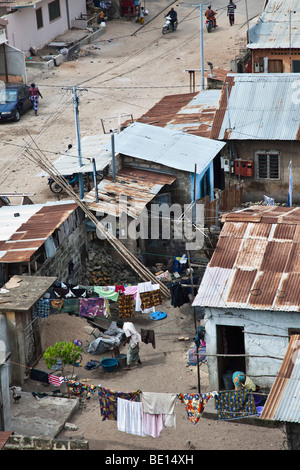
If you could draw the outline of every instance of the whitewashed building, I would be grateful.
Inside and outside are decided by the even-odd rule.
[[[28,52],[30,48],[37,49],[42,47],[70,29],[74,26],[74,21],[83,15],[86,15],[86,0],[30,0],[20,0],[10,1],[0,0],[0,17],[6,21],[6,33],[8,44],[24,52]]]
[[[260,387],[270,389],[277,375],[288,347],[291,334],[300,334],[300,208],[290,208],[279,206],[254,206],[247,209],[222,216],[224,224],[214,253],[207,267],[192,306],[200,306],[205,308],[205,325],[210,388],[218,390],[233,388],[230,379],[233,371],[242,370]]]

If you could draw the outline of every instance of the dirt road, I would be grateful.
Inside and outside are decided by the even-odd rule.
[[[145,26],[141,28],[135,21],[124,18],[107,22],[105,34],[92,44],[81,48],[78,60],[70,61],[48,71],[36,71],[28,69],[28,84],[33,80],[39,87],[44,98],[40,100],[39,114],[36,118],[32,111],[23,116],[18,123],[0,123],[0,192],[34,192],[33,202],[43,202],[57,199],[49,190],[46,177],[37,176],[40,170],[25,158],[24,151],[26,145],[32,146],[37,145],[52,162],[66,150],[69,143],[76,144],[76,131],[72,88],[76,84],[80,100],[79,113],[81,137],[103,133],[101,119],[105,120],[106,126],[117,127],[119,115],[132,115],[134,120],[147,111],[165,95],[189,92],[189,75],[184,69],[201,68],[200,42],[199,9],[192,7],[191,0],[178,4],[174,3],[179,16],[179,27],[175,33],[163,35],[161,31],[170,2],[149,0],[147,7],[149,11]],[[208,69],[207,61],[213,62],[213,66],[230,70],[230,61],[239,52],[239,48],[245,45],[245,16],[237,15],[235,25],[230,29],[224,7],[218,14],[218,29],[209,34],[204,31],[204,66]],[[196,90],[200,92],[201,76],[196,74]]]

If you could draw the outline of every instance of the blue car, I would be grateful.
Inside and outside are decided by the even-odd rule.
[[[32,108],[32,103],[28,96],[29,85],[23,84],[6,84],[4,88],[0,88],[0,122],[8,120],[19,121],[21,114]]]

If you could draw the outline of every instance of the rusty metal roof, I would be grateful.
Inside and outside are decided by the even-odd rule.
[[[101,213],[111,215],[115,217],[120,217],[123,212],[127,213],[131,217],[136,219],[148,202],[154,198],[164,185],[173,183],[177,179],[175,175],[146,170],[125,167],[118,171],[114,182],[112,177],[105,177],[98,185],[98,196],[99,200],[97,203],[94,189],[84,196],[84,200],[88,209]]]
[[[277,421],[300,423],[300,362],[299,358],[300,344],[300,335],[292,335],[289,342],[288,347],[281,366],[277,376],[269,394],[260,417],[262,419],[279,420]]]
[[[174,130],[184,131],[196,135],[209,138],[215,114],[218,108],[221,90],[206,90],[204,91],[195,93],[177,94],[164,97],[155,105],[136,121],[144,124],[148,124],[160,127],[165,127]]]
[[[224,215],[222,220],[224,224],[215,250],[205,272],[193,305],[198,306],[253,309],[258,310],[287,311],[300,312],[300,208],[292,208],[276,206],[253,206],[251,208]]]
[[[0,231],[0,263],[7,263],[24,262],[29,261],[31,257],[50,236],[70,215],[78,206],[74,201],[69,202],[62,202],[48,203],[44,205],[40,204],[36,204],[25,206],[6,206],[0,207],[0,218],[1,222]]]

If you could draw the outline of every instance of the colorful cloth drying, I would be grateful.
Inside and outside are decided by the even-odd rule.
[[[34,307],[33,314],[33,318],[39,317],[42,318],[48,318],[50,313],[50,299],[41,299],[37,301]]]
[[[102,421],[107,420],[105,419],[112,420],[117,420],[117,401],[118,397],[127,400],[138,402],[140,401],[140,391],[126,392],[118,391],[104,388],[99,386],[98,389],[98,393],[100,408],[101,415],[102,417]]]
[[[117,292],[116,293],[115,288],[111,288],[103,286],[94,286],[94,290],[98,295],[100,297],[108,299],[108,300],[117,301],[119,296],[119,292]]]
[[[191,422],[196,425],[198,422],[211,395],[210,394],[189,393],[185,394],[178,394],[178,398],[185,406],[188,417]]]
[[[101,298],[80,298],[80,310],[79,312],[80,316],[89,317],[95,317],[102,316],[106,317],[108,316],[108,312],[107,312],[105,299]]]
[[[156,289],[148,292],[140,292],[141,306],[142,311],[162,304],[162,298],[161,291],[160,289]]]
[[[66,381],[70,394],[74,396],[82,398],[86,397],[86,399],[90,399],[95,393],[97,389],[97,385],[92,385],[84,384],[73,380],[70,380]]]
[[[134,295],[127,295],[121,294],[119,297],[118,301],[119,311],[119,318],[130,318],[134,316]]]
[[[240,390],[236,391],[225,391],[219,392],[216,398],[216,408],[218,411],[218,418],[221,420],[225,419],[226,420],[236,419],[253,415],[257,414],[254,398],[252,393],[244,390]]]

